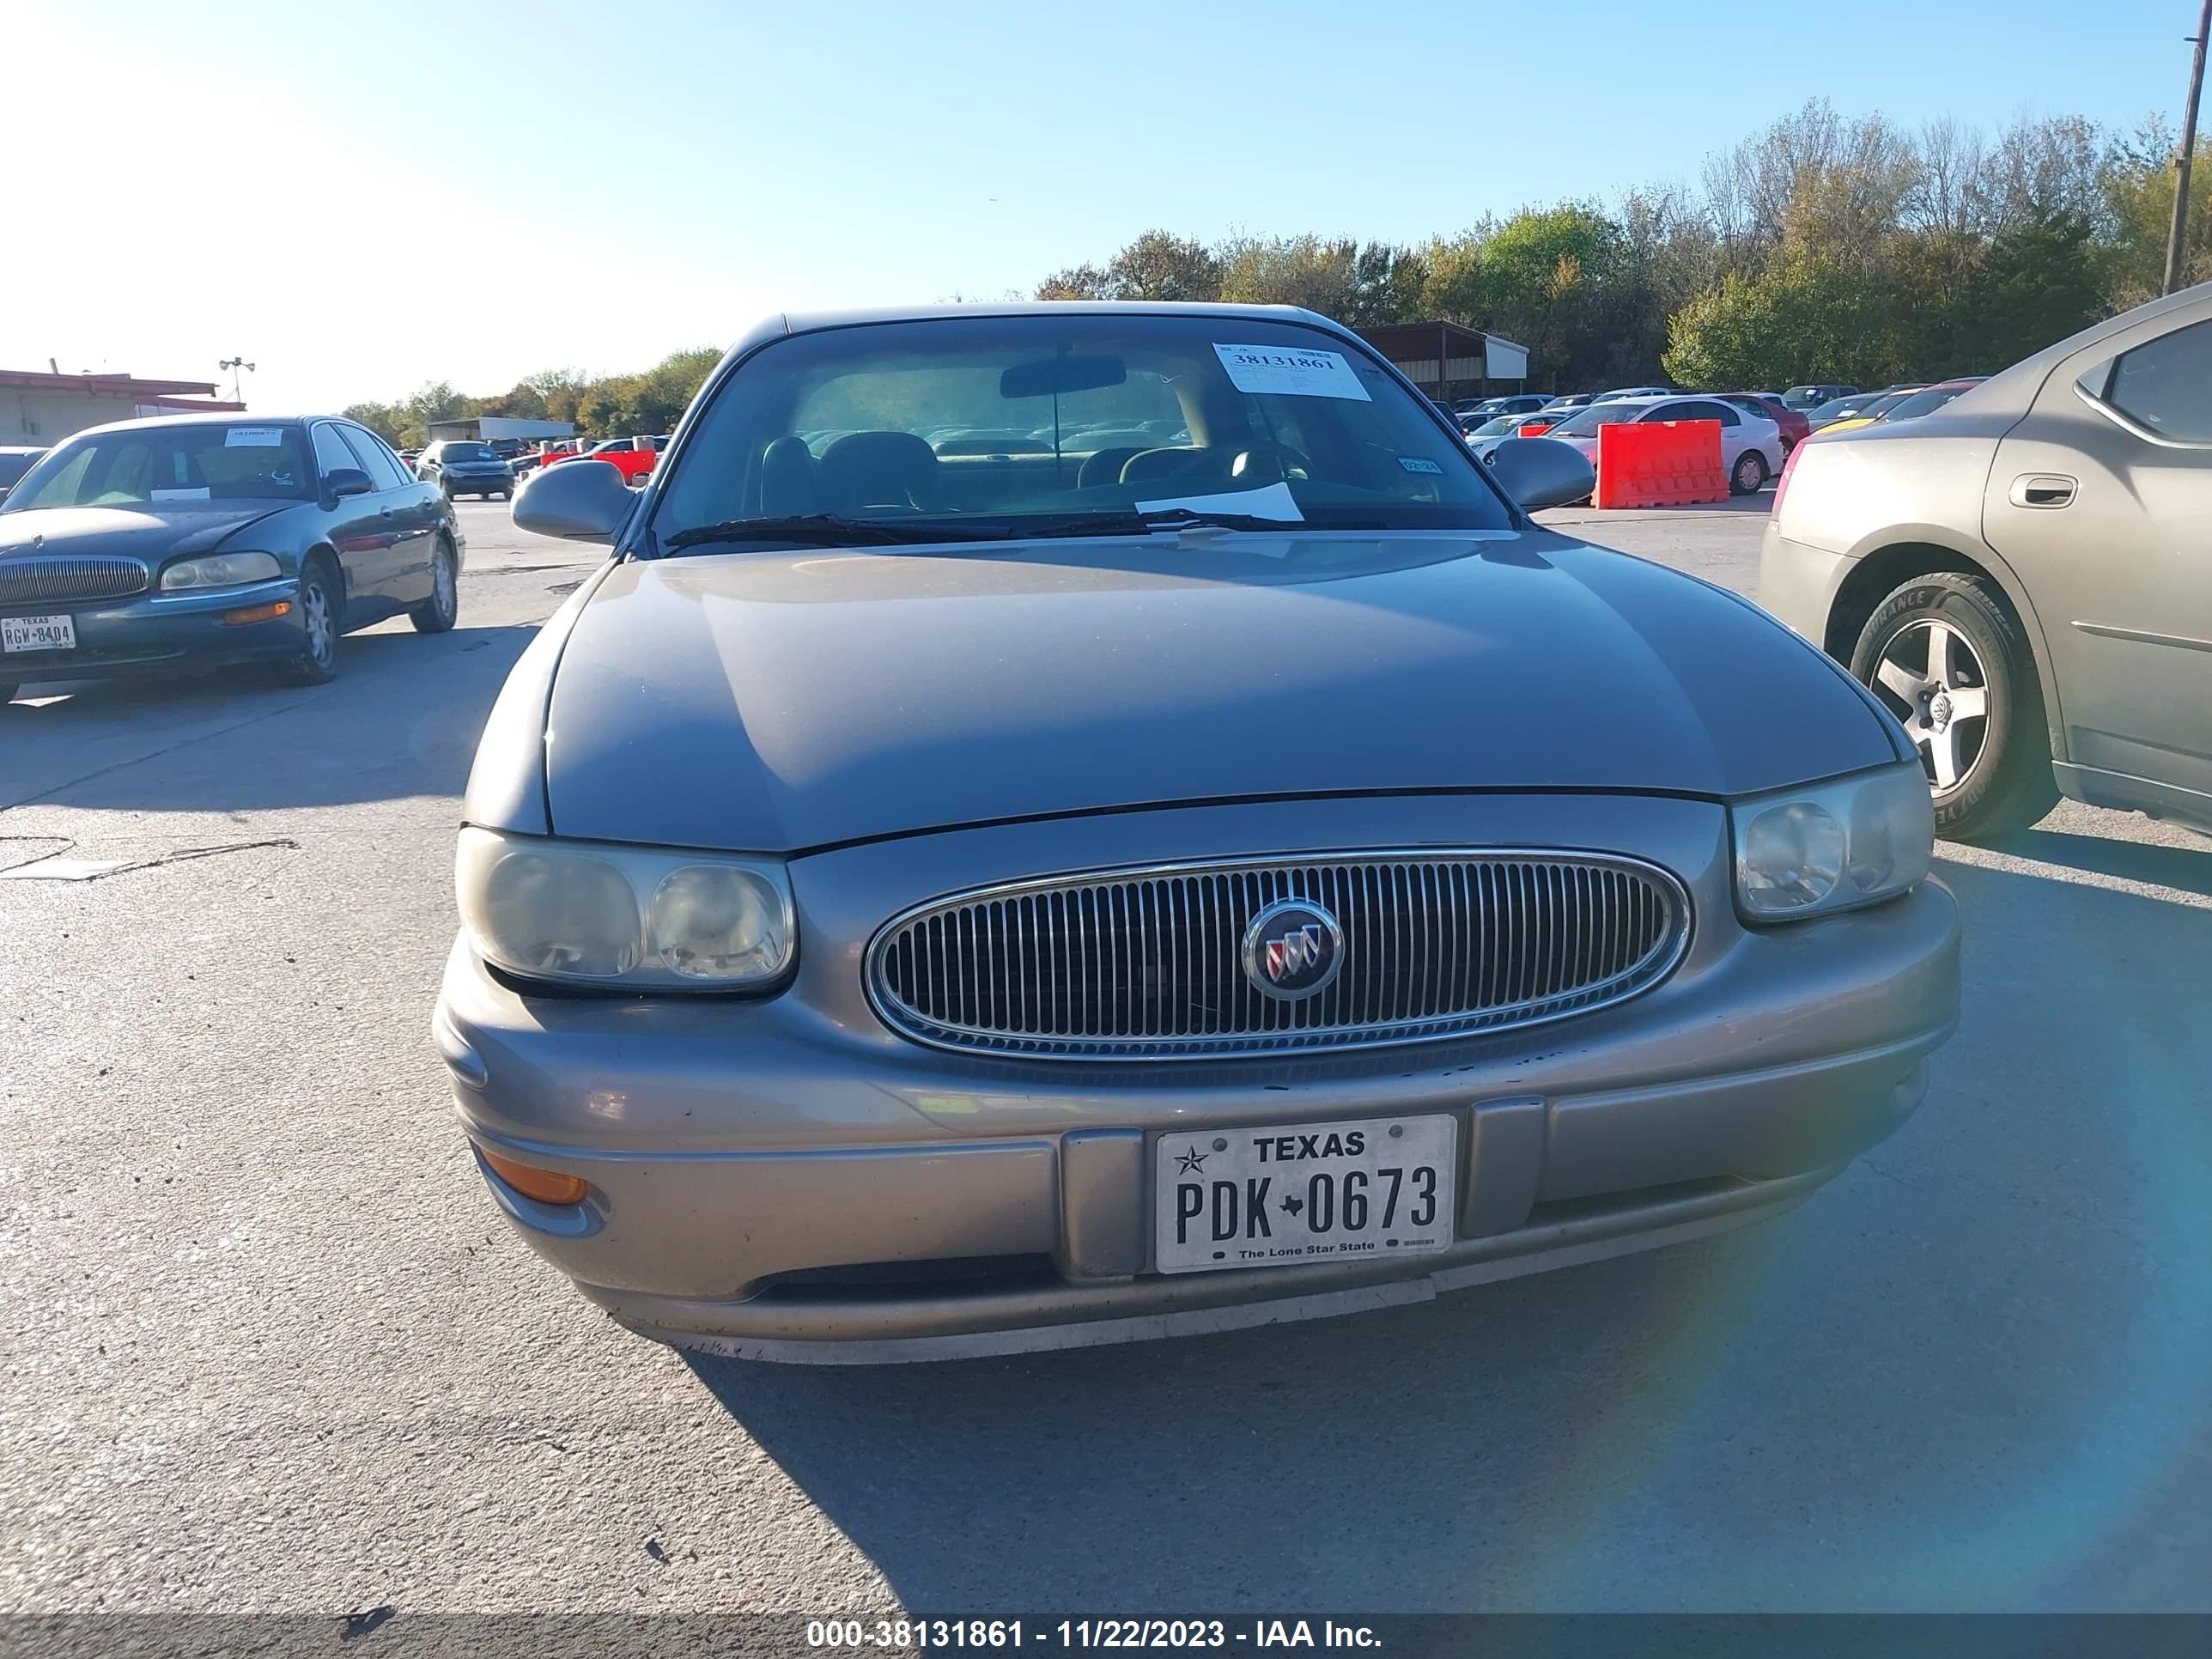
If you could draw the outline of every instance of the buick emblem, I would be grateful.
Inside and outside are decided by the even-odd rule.
[[[1336,918],[1324,907],[1304,900],[1285,898],[1261,909],[1244,933],[1242,949],[1243,967],[1249,980],[1261,994],[1279,1000],[1301,1000],[1316,994],[1334,981],[1342,964],[1342,933]]]

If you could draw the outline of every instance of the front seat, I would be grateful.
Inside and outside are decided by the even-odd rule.
[[[795,436],[786,436],[772,441],[763,453],[761,472],[761,513],[765,517],[803,516],[818,511],[816,462],[804,441]]]
[[[888,507],[929,511],[939,506],[939,459],[927,441],[911,433],[892,430],[872,430],[849,434],[833,441],[821,455],[817,477],[825,507],[832,513],[848,513],[861,507]]]
[[[1100,449],[1084,459],[1077,476],[1077,487],[1081,489],[1113,484],[1120,481],[1124,465],[1143,450],[1136,447],[1120,447]]]

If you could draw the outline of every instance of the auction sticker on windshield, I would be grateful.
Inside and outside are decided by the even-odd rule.
[[[234,427],[228,429],[225,441],[225,447],[283,447],[284,441],[283,428],[273,427]]]
[[[1344,355],[1329,350],[1215,343],[1213,347],[1237,391],[1255,395],[1293,395],[1371,401],[1370,395]]]
[[[1155,1264],[1162,1273],[1182,1273],[1397,1255],[1443,1249],[1452,1241],[1455,1192],[1455,1119],[1437,1115],[1167,1133],[1156,1143]]]

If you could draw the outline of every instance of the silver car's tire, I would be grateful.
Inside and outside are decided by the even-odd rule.
[[[1741,495],[1754,495],[1764,486],[1771,474],[1762,453],[1755,449],[1747,449],[1741,455],[1732,469],[1730,478],[1731,493]]]
[[[1916,579],[1894,590],[1863,629],[1849,666],[1899,719],[1917,746],[1928,773],[1939,834],[1953,840],[1996,839],[2026,828],[2043,817],[2060,797],[2054,781],[2043,698],[2032,652],[2001,591],[1984,577],[1941,572]]]

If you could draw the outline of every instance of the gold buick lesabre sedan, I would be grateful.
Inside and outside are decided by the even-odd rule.
[[[456,870],[461,922],[433,1022],[465,1135],[491,1195],[525,1239],[625,1326],[690,1349],[760,1358],[882,1361],[1095,1343],[1350,1312],[1717,1232],[1795,1206],[1915,1109],[1959,1008],[1958,919],[1931,867],[1931,802],[1915,746],[1873,693],[1753,605],[1700,581],[1539,528],[1528,513],[1589,492],[1589,465],[1565,444],[1516,439],[1477,459],[1434,404],[1351,331],[1290,308],[1070,304],[770,319],[709,376],[645,490],[587,459],[544,471],[514,503],[520,526],[613,550],[520,660],[487,726],[468,790]]]

